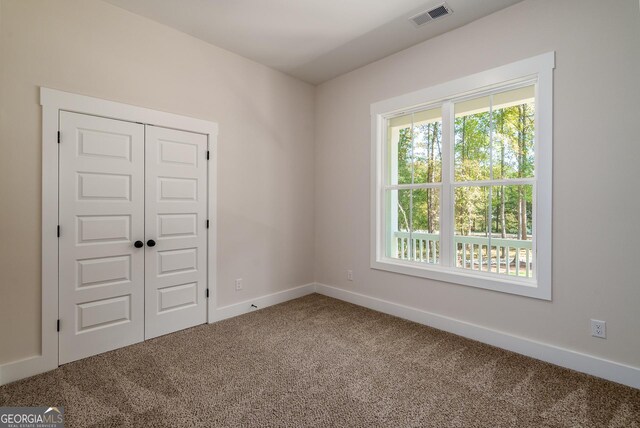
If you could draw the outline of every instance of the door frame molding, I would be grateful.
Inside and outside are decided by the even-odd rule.
[[[209,298],[207,302],[207,323],[215,322],[216,296],[216,267],[217,251],[216,247],[217,215],[216,207],[217,163],[217,146],[218,124],[214,122],[92,97],[41,87],[40,92],[40,103],[42,107],[42,312],[42,332],[41,355],[18,361],[21,369],[0,375],[0,384],[54,369],[58,366],[58,334],[56,326],[58,318],[58,239],[57,235],[58,217],[58,144],[59,114],[61,110],[175,129],[207,135],[210,156],[208,167],[208,208],[209,228],[207,232],[208,253],[207,258],[207,286],[209,290]]]

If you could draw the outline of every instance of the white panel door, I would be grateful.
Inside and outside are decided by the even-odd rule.
[[[60,317],[59,360],[61,364],[138,342],[144,339],[144,248],[136,248],[135,241],[144,239],[144,126],[140,124],[60,111],[59,220],[60,226],[59,249],[59,313]]]
[[[205,135],[146,125],[146,233],[145,338],[151,338],[206,322],[206,273],[207,244],[206,240],[207,204],[207,139]]]

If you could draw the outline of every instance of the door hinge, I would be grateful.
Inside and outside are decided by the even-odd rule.
[[[211,151],[207,150],[206,155],[206,159],[209,160],[210,158],[210,152]]]
[[[209,221],[207,218],[206,223],[206,227],[208,230],[209,226]]]
[[[209,290],[207,287],[206,292],[206,298],[209,298]]]
[[[57,237],[60,237],[60,232],[61,228],[60,230],[60,225],[57,225]]]
[[[59,130],[57,133],[57,143],[60,144],[61,142],[61,133]]]
[[[61,331],[60,330],[60,319],[57,319],[56,326],[57,332]]]

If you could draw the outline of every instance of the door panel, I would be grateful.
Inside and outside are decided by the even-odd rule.
[[[187,237],[196,237],[197,219],[197,214],[158,214],[158,229],[157,234],[158,238]]]
[[[207,165],[206,161],[207,139],[205,135],[152,126],[146,126],[146,206],[145,210],[146,224],[146,239],[155,241],[156,245],[152,247],[147,246],[145,272],[146,279],[145,338],[150,338],[206,322],[206,261]]]
[[[77,320],[78,324],[77,329],[80,332],[85,332],[124,323],[129,323],[131,320],[131,295],[127,295],[117,297],[101,299],[96,301],[77,304],[78,314]]]
[[[141,341],[144,337],[144,249],[134,248],[134,241],[144,239],[144,125],[68,112],[60,112],[61,142],[60,146],[59,189],[60,206],[59,219],[61,230],[59,242],[59,311],[61,323],[59,360],[61,364]]]
[[[122,256],[116,256],[88,259],[78,261],[77,288],[88,287],[111,285],[131,281],[131,255],[124,255]]]

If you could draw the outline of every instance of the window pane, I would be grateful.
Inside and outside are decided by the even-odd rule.
[[[493,148],[493,175],[494,179],[534,177],[534,161],[535,157],[534,148],[535,122],[535,86],[531,86],[500,93],[493,95],[493,117],[494,125]]]
[[[493,186],[492,191],[492,261],[495,271],[502,274],[525,277],[533,277],[532,239],[533,221],[533,185],[513,185],[511,186]]]
[[[400,184],[441,182],[442,153],[441,142],[442,127],[441,116],[441,108],[420,111],[388,120],[388,133],[387,138],[388,142],[387,153],[389,161],[387,183],[391,185]]]
[[[459,187],[455,189],[455,228],[454,245],[456,249],[456,267],[467,269],[529,278],[533,276],[533,254],[531,237],[533,228],[532,212],[533,204],[533,185],[512,185],[510,186],[497,186]]]
[[[389,120],[388,135],[388,139],[389,143],[388,147],[389,171],[387,182],[392,185],[399,184],[411,184],[413,171],[412,166],[412,118],[410,114],[397,119],[402,119],[402,121],[398,120],[399,126],[392,128],[391,123],[394,119]]]
[[[489,198],[489,187],[485,186],[477,187],[455,187],[455,214],[454,247],[456,251],[456,266],[465,269],[488,271],[491,265],[488,260],[489,250],[489,230],[488,225],[490,221]]]
[[[411,190],[405,189],[400,190],[390,190],[386,192],[386,215],[387,243],[386,254],[388,257],[402,259],[410,259],[411,253],[410,231],[411,213]]]
[[[439,219],[440,209],[440,189],[413,189],[413,196],[412,223],[412,254],[414,260],[429,263],[439,263],[440,257],[440,223]]]
[[[439,234],[440,226],[439,216],[440,206],[440,189],[402,189],[386,191],[387,214],[387,243],[386,256],[393,258],[420,261],[428,263],[438,263],[440,258],[440,238]]]
[[[484,97],[456,103],[454,108],[455,114],[454,128],[455,132],[454,157],[454,172],[456,181],[486,180],[490,178],[490,133],[491,119],[489,111],[490,103],[490,97]]]
[[[442,128],[441,109],[433,109],[420,112],[414,114],[413,141],[414,158],[413,162],[414,168],[414,183],[433,183],[441,181],[442,165],[442,151],[441,142]]]

